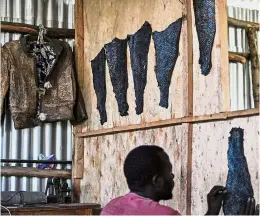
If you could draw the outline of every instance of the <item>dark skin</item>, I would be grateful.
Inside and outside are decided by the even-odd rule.
[[[131,192],[135,193],[143,197],[148,198],[156,202],[163,200],[167,200],[172,199],[173,196],[172,191],[174,187],[174,176],[172,173],[172,165],[170,161],[169,156],[164,152],[159,152],[158,154],[163,162],[163,166],[162,171],[160,175],[155,175],[149,184],[148,184],[142,188],[137,189]],[[206,215],[218,215],[220,211],[222,204],[223,199],[227,191],[225,187],[221,186],[214,186],[208,194],[207,196],[208,208]],[[248,215],[253,213],[253,215],[259,213],[259,205],[255,208],[255,203],[250,199],[246,206],[241,210],[241,214]]]

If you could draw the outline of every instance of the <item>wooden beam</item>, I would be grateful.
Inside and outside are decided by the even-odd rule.
[[[187,23],[188,51],[188,114],[189,116],[193,116],[193,65],[193,26],[192,13],[193,7],[192,0],[188,0],[186,1],[187,13]],[[188,143],[186,153],[187,151],[187,155],[186,168],[187,166],[186,175],[186,213],[187,215],[191,215],[191,201],[192,179],[192,142],[193,126],[192,124],[188,124],[188,134],[187,141]]]
[[[166,127],[183,124],[184,123],[198,123],[214,121],[218,121],[242,117],[246,117],[259,115],[259,111],[258,107],[253,109],[242,110],[236,111],[225,112],[219,113],[206,115],[194,116],[188,116],[180,118],[171,119],[152,122],[147,123],[137,124],[130,125],[104,129],[90,131],[76,134],[76,137],[84,137],[84,138],[100,136],[113,134],[129,132],[141,130],[146,130],[150,129]]]
[[[259,73],[259,60],[257,44],[257,34],[256,29],[252,28],[248,28],[247,31],[248,42],[251,60],[252,81],[253,85],[253,95],[255,107],[259,107],[259,78],[260,80]]]
[[[75,21],[75,62],[77,75],[77,79],[80,89],[83,90],[84,84],[84,18],[83,14],[84,10],[83,0],[75,0],[75,11],[74,15]],[[80,184],[83,177],[84,169],[84,138],[78,138],[74,137],[73,153],[73,157],[72,162],[73,160],[72,171],[72,198],[73,202],[80,203],[81,189]],[[79,125],[73,128],[73,132],[74,134],[78,133],[82,131],[82,125]]]
[[[230,111],[231,102],[230,97],[230,77],[228,55],[228,48],[229,50],[228,41],[228,29],[227,4],[227,0],[218,0],[218,2],[216,5],[216,22],[218,26],[217,27],[216,31],[219,36],[215,38],[215,39],[220,50],[220,59],[218,60],[220,63],[220,71],[221,89],[219,89],[222,95],[222,106],[221,111],[226,112],[226,111]]]
[[[229,51],[230,54],[234,55],[238,55],[243,57],[247,59],[250,58],[250,53],[238,52],[233,52]]]
[[[39,30],[38,26],[26,24],[19,23],[5,22],[1,21],[1,32],[5,32],[22,34],[26,34],[37,35]],[[46,36],[51,38],[62,39],[66,39],[64,38],[70,39],[74,39],[75,35],[75,30],[73,29],[54,28],[45,28],[47,29],[47,32]]]
[[[79,179],[83,178],[84,168],[84,139],[82,138],[76,138],[74,139],[73,154],[73,161],[72,165],[73,169],[73,178],[75,178]]]
[[[45,170],[29,167],[24,167],[6,166],[1,166],[1,176],[8,176],[27,177],[37,177],[41,178],[58,177],[67,179],[71,179],[72,176],[71,171],[72,170],[55,170],[53,169]]]
[[[228,17],[228,23],[231,27],[232,26],[240,28],[254,28],[255,30],[259,30],[259,23],[256,23],[247,21],[239,20],[234,18]]]
[[[229,62],[238,63],[242,63],[242,64],[246,63],[247,59],[243,56],[229,52]]]

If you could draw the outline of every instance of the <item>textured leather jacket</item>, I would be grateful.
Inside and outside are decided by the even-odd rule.
[[[43,122],[53,122],[63,120],[72,120],[72,123],[79,123],[87,119],[86,111],[83,99],[80,90],[77,86],[76,75],[74,68],[74,59],[71,48],[66,42],[58,40],[52,40],[45,37],[46,44],[39,45],[35,42],[38,38],[31,36],[25,36],[19,40],[6,43],[1,49],[1,115],[3,112],[3,101],[9,91],[9,102],[14,124],[16,129],[28,128],[40,125]]]

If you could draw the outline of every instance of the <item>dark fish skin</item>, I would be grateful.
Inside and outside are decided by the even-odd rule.
[[[240,210],[246,203],[248,199],[254,196],[254,194],[252,186],[249,172],[246,158],[244,154],[243,139],[244,132],[242,128],[232,128],[229,139],[228,156],[228,169],[229,167],[226,185],[227,190],[227,194],[224,198],[223,205],[223,210],[225,215],[239,215]]]
[[[181,31],[182,23],[182,18],[179,18],[178,20],[168,26],[165,30],[160,32],[154,31],[152,34],[155,46],[155,50],[156,62],[155,71],[158,84],[160,91],[160,106],[168,109],[169,89],[170,85],[173,71],[179,54],[179,43]]]
[[[128,112],[129,106],[127,102],[128,77],[127,68],[127,39],[122,39],[115,38],[109,43],[105,45],[105,50],[109,71],[110,76],[113,88],[118,105],[118,108],[121,116],[127,116]]]
[[[216,30],[215,11],[215,0],[194,0],[193,2],[196,28],[198,37],[200,54],[199,63],[201,66],[201,73],[205,76],[209,74],[212,66],[211,57],[212,51],[215,35]]]
[[[152,30],[151,25],[146,21],[143,25],[136,33],[132,35],[128,35],[128,42],[130,51],[131,67],[132,68],[134,84],[136,100],[136,114],[140,115],[143,111],[144,99],[143,97],[145,88],[147,81],[147,71],[148,55],[151,38]]]
[[[97,109],[99,110],[100,116],[100,121],[102,125],[106,122],[107,122],[107,117],[106,108],[105,103],[106,105],[106,77],[105,60],[106,62],[105,51],[103,47],[100,52],[98,54],[91,62],[92,71],[93,75],[93,81],[94,89],[96,94],[97,100]]]

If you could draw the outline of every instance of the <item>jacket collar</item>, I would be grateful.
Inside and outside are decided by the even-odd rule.
[[[27,55],[31,56],[31,55],[28,49],[27,43],[30,41],[37,41],[37,36],[26,35],[26,36],[21,37],[20,39],[20,43],[23,50]],[[63,49],[62,45],[60,44],[59,40],[53,40],[47,37],[44,37],[44,40],[49,43],[51,47],[53,47],[55,54],[56,52],[57,58],[58,60],[58,58],[61,53]]]

